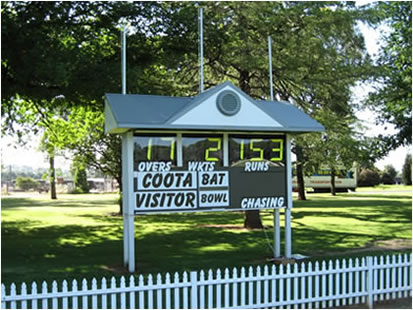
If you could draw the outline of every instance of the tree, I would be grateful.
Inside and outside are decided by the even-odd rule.
[[[212,86],[224,80],[230,80],[236,84],[245,92],[255,98],[268,98],[269,90],[267,57],[267,36],[272,34],[275,48],[273,55],[274,92],[282,99],[291,101],[312,116],[316,115],[316,111],[329,107],[332,111],[345,118],[353,112],[349,104],[350,94],[350,87],[363,77],[367,78],[370,73],[370,60],[365,52],[362,35],[355,30],[357,22],[368,17],[371,11],[367,10],[360,11],[350,3],[326,2],[268,2],[264,3],[252,2],[207,2],[202,4],[204,11],[205,76],[206,86]],[[182,4],[176,18],[171,20],[165,30],[168,35],[163,43],[167,43],[174,39],[174,31],[180,30],[180,43],[187,56],[181,60],[178,66],[188,68],[176,77],[185,84],[192,83],[197,91],[197,85],[192,82],[198,73],[197,58],[195,47],[191,42],[196,38],[196,27],[179,28],[177,24],[189,25],[196,15],[196,10],[188,4]],[[255,211],[252,221],[247,217],[254,213],[246,212],[245,227],[263,227]],[[298,176],[300,181],[300,165],[304,164],[302,145],[296,144]],[[164,50],[168,50],[169,45],[165,45]],[[183,44],[184,38],[189,43]]]
[[[384,184],[393,184],[395,183],[395,179],[398,173],[394,167],[390,164],[385,166],[383,172],[381,176],[381,183]]]
[[[84,161],[81,157],[77,156],[76,156],[73,161],[72,168],[72,172],[74,177],[74,181],[75,191],[81,193],[88,193],[89,191],[89,187],[87,179],[86,167]]]
[[[31,189],[36,189],[39,187],[39,183],[37,181],[30,177],[26,177],[18,176],[16,180],[16,186],[23,190],[23,191],[27,191]]]
[[[383,146],[386,151],[397,148],[402,145],[410,145],[412,141],[412,53],[412,1],[382,1],[377,4],[376,8],[382,15],[381,21],[390,28],[390,33],[384,36],[385,45],[381,47],[380,54],[376,65],[380,68],[379,73],[374,80],[376,87],[375,91],[369,94],[367,103],[377,111],[378,118],[377,122],[383,124],[387,122],[393,124],[398,131],[397,134],[383,137],[385,143]]]
[[[66,143],[60,139],[65,136],[65,127],[53,128],[57,120],[66,121],[69,111],[79,106],[90,107],[90,110],[102,116],[104,107],[103,92],[116,92],[120,90],[120,51],[119,28],[122,19],[129,21],[134,34],[128,42],[128,82],[128,91],[139,93],[158,93],[163,86],[154,80],[164,81],[165,70],[159,69],[159,24],[160,4],[155,2],[148,3],[134,2],[67,2],[10,1],[2,3],[2,109],[3,133],[17,135],[23,143],[26,132],[42,133],[47,131],[48,139],[53,138],[56,144],[51,145],[48,141],[48,150],[57,150],[51,147],[57,144],[61,147]],[[115,154],[120,147],[119,138],[111,137],[96,141],[88,150],[95,148],[108,153],[102,156],[88,152],[88,158],[109,161],[119,161],[115,165],[120,166],[120,156],[109,157]],[[89,133],[94,132],[90,127],[83,140],[90,142]],[[103,121],[98,129],[99,134],[103,137]],[[52,153],[48,152],[51,166],[54,164]],[[117,171],[115,175],[120,185],[121,179]],[[51,178],[54,181],[54,174],[51,167]],[[108,169],[104,172],[110,172],[118,169]],[[101,161],[95,166],[103,167]],[[80,153],[79,149],[74,153]]]
[[[402,180],[403,184],[408,185],[412,185],[412,168],[411,170],[412,162],[412,158],[411,154],[407,154],[403,165],[402,172]]]

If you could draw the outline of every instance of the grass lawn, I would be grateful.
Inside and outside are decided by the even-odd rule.
[[[7,284],[12,282],[90,278],[126,274],[122,266],[122,217],[111,215],[118,210],[116,195],[60,195],[55,202],[46,197],[32,198],[2,198],[2,262],[1,281]],[[267,263],[272,253],[268,244],[272,243],[273,227],[273,213],[265,210],[261,215],[267,230],[243,230],[243,212],[216,212],[148,215],[135,217],[137,273],[153,273],[253,265]],[[313,259],[385,253],[381,248],[371,248],[369,252],[355,253],[355,250],[370,246],[378,240],[405,239],[410,240],[412,227],[411,193],[339,194],[335,198],[328,194],[310,194],[307,201],[295,201],[292,213],[293,253],[308,255]]]

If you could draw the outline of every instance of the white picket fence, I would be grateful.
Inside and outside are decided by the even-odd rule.
[[[365,303],[371,308],[374,301],[404,298],[412,296],[411,271],[411,255],[394,255],[383,257],[367,257],[362,259],[321,262],[287,265],[275,265],[253,268],[229,269],[204,272],[176,273],[172,276],[168,273],[164,276],[139,276],[121,277],[119,284],[113,276],[109,282],[104,278],[99,282],[92,278],[91,285],[84,279],[79,287],[77,280],[72,281],[70,290],[66,279],[59,287],[56,281],[52,283],[50,291],[47,283],[43,281],[40,290],[34,281],[29,294],[27,286],[24,282],[18,292],[15,284],[11,284],[8,290],[2,284],[1,305],[3,309],[7,308],[76,309],[176,309],[223,308],[227,309],[268,308],[328,308],[354,304]]]

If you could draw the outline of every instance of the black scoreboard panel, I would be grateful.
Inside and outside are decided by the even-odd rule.
[[[267,135],[228,134],[227,139],[221,134],[183,134],[179,136],[175,134],[134,135],[134,177],[135,213],[205,211],[271,209],[287,207],[287,195],[285,159],[285,135]]]

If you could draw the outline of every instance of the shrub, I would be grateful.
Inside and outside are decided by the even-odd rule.
[[[402,180],[403,184],[408,185],[412,185],[412,172],[411,168],[412,162],[412,158],[411,154],[407,154],[405,160],[404,164],[402,168]]]
[[[27,191],[32,189],[36,190],[39,186],[39,182],[30,177],[25,177],[19,176],[18,178],[17,176],[16,183],[17,187],[18,187],[24,191]]]
[[[357,182],[359,187],[368,186],[374,186],[380,184],[381,179],[379,174],[377,171],[369,169],[362,169],[358,176],[358,178]]]

